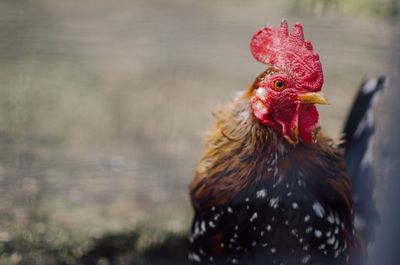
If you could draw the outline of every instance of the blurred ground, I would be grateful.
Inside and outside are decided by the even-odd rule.
[[[72,264],[95,244],[92,240],[108,233],[124,233],[140,227],[146,236],[141,236],[136,246],[144,246],[165,237],[164,232],[185,233],[190,223],[191,212],[187,189],[200,154],[203,135],[212,124],[211,111],[220,104],[229,101],[236,92],[247,87],[265,67],[253,60],[248,50],[249,39],[255,30],[267,23],[278,25],[283,17],[291,24],[299,20],[304,24],[306,37],[311,40],[322,58],[325,74],[325,92],[332,105],[320,108],[322,126],[331,135],[337,137],[358,85],[364,76],[391,72],[397,62],[391,58],[400,51],[392,36],[399,25],[398,20],[387,15],[392,11],[390,1],[381,1],[383,7],[374,14],[374,7],[364,9],[361,16],[355,15],[357,8],[341,13],[343,6],[326,9],[330,1],[308,1],[301,5],[294,1],[254,1],[247,3],[240,1],[180,1],[176,0],[154,1],[103,0],[79,2],[73,1],[0,1],[0,234],[0,264]],[[377,108],[377,116],[383,118],[385,105]]]

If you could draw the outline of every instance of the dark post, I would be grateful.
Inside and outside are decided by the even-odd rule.
[[[376,117],[377,129],[374,148],[375,160],[374,164],[376,169],[377,177],[377,193],[378,207],[381,217],[381,221],[377,230],[375,246],[374,246],[371,257],[371,264],[376,265],[396,265],[400,264],[400,37],[399,22],[393,22],[397,24],[394,28],[392,43],[393,47],[390,57],[392,68],[389,72],[390,83],[381,100]]]

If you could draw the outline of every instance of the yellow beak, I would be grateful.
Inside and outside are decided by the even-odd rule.
[[[301,103],[304,104],[328,104],[328,102],[324,95],[320,92],[320,93],[309,92],[309,93],[300,94],[299,97]]]

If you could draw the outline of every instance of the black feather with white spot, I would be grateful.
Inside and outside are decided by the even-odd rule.
[[[294,167],[284,176],[247,186],[228,204],[220,206],[214,206],[209,210],[195,215],[190,239],[191,247],[189,258],[193,263],[210,264],[285,264],[289,265],[300,264],[349,264],[351,252],[348,241],[354,237],[353,219],[350,213],[342,213],[344,206],[337,196],[332,193],[327,185],[315,183],[315,178],[309,178],[304,172],[311,174],[322,174],[340,177],[340,167],[336,172],[324,172],[326,168],[320,168],[316,171],[308,171],[301,166]],[[273,170],[279,174],[277,162]],[[216,246],[221,253],[214,254]]]

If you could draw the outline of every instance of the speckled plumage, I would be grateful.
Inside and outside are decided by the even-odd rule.
[[[274,130],[260,123],[253,117],[247,100],[248,92],[237,98],[227,109],[216,114],[216,127],[209,136],[206,150],[198,166],[195,179],[191,186],[191,195],[195,213],[190,239],[191,247],[189,257],[194,263],[210,264],[352,264],[361,258],[361,246],[353,226],[353,215],[351,187],[342,156],[330,140],[319,133],[317,144],[300,143],[296,145],[288,144],[276,134]]]

